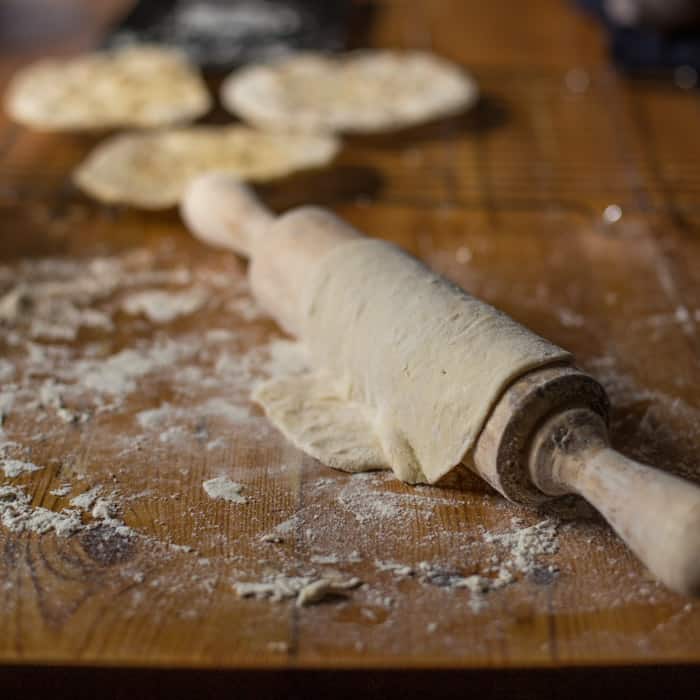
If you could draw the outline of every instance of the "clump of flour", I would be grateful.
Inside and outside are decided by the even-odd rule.
[[[168,323],[181,316],[191,314],[203,307],[207,299],[207,294],[204,289],[196,288],[180,292],[169,292],[158,289],[132,293],[125,298],[122,303],[122,309],[127,313],[133,315],[144,314],[152,323]]]
[[[506,556],[501,565],[509,570],[521,573],[526,575],[531,574],[538,569],[538,559],[543,555],[555,554],[559,548],[557,536],[557,521],[546,519],[532,526],[521,528],[522,521],[515,517],[511,522],[515,529],[504,533],[485,533],[483,538],[486,543],[498,545],[506,550]]]
[[[240,483],[234,482],[225,476],[221,476],[203,482],[203,487],[208,496],[214,500],[223,500],[232,503],[243,504],[247,502],[247,498],[241,494],[243,487]]]
[[[16,533],[28,532],[41,535],[52,532],[61,537],[69,537],[96,526],[109,527],[118,535],[129,537],[136,533],[118,518],[119,507],[115,494],[100,496],[103,490],[101,486],[96,486],[71,499],[69,503],[70,507],[55,511],[45,508],[32,506],[30,497],[22,486],[0,486],[0,524],[9,531]],[[52,495],[67,495],[71,486],[64,486],[51,492]],[[91,522],[85,524],[81,517],[81,511],[91,516]]]
[[[71,536],[82,529],[82,523],[78,511],[73,509],[65,509],[59,512],[55,512],[44,508],[31,506],[31,500],[21,487],[7,486],[0,486],[0,523],[7,529],[14,533],[30,532],[38,534],[44,534],[52,530],[56,535],[63,537]]]
[[[64,497],[70,494],[72,490],[71,484],[64,484],[59,487],[49,491],[49,494],[58,497]]]
[[[4,471],[6,478],[15,478],[23,474],[35,472],[44,468],[32,463],[14,459],[0,459],[0,468]]]
[[[6,382],[11,380],[15,373],[15,368],[13,364],[6,360],[0,358],[0,382]]]
[[[86,511],[90,510],[102,491],[102,487],[98,485],[72,498],[69,503],[76,508]]]

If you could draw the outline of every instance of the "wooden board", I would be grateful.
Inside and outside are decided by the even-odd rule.
[[[4,120],[0,124],[0,293],[19,282],[56,281],[86,280],[101,290],[87,307],[102,313],[102,321],[78,321],[74,339],[30,324],[3,327],[0,355],[9,365],[2,389],[15,396],[3,425],[7,456],[26,458],[44,469],[1,483],[25,486],[33,505],[58,510],[90,486],[116,492],[132,536],[104,526],[88,527],[71,538],[0,531],[0,659],[5,664],[241,668],[539,668],[699,662],[700,606],[658,586],[594,514],[579,520],[556,519],[558,552],[539,555],[532,573],[477,602],[466,590],[449,586],[454,577],[484,572],[513,554],[507,548],[485,542],[485,533],[511,533],[552,516],[511,506],[474,479],[454,488],[410,488],[382,474],[354,477],[327,469],[288,446],[246,397],[252,383],[268,369],[283,336],[251,306],[242,261],[193,242],[174,212],[148,213],[102,206],[78,194],[68,175],[97,139],[32,133]],[[700,481],[699,331],[700,311],[697,96],[667,84],[626,82],[609,67],[597,28],[559,1],[539,0],[520,13],[506,1],[413,3],[385,0],[376,4],[370,45],[430,48],[471,69],[483,88],[483,101],[471,114],[389,137],[351,138],[334,167],[263,188],[262,194],[278,211],[304,202],[324,203],[370,234],[398,242],[455,281],[567,349],[609,389],[613,404],[613,443],[626,454]],[[291,602],[238,599],[233,584],[274,575],[313,575],[333,569],[366,583],[343,599],[299,610]],[[17,66],[43,52],[64,53],[89,45],[121,3],[87,4],[68,38],[17,49],[0,60],[3,82]],[[160,323],[123,311],[127,297],[148,290],[202,294],[197,310]],[[241,482],[249,502],[238,505],[208,499],[201,482],[220,474]],[[377,562],[395,562],[415,572],[402,578]],[[269,532],[283,536],[281,544],[261,541]],[[84,421],[66,424],[63,408]],[[71,495],[49,494],[68,483]]]

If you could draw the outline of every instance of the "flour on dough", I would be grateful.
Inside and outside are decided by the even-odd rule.
[[[348,471],[390,467],[401,481],[434,483],[469,455],[494,403],[512,380],[533,369],[569,359],[569,354],[526,329],[501,312],[469,295],[394,245],[378,240],[360,239],[339,245],[324,257],[304,289],[302,336],[317,372],[290,379],[274,379],[258,388],[253,398],[263,405],[272,422],[298,447],[331,466]]]

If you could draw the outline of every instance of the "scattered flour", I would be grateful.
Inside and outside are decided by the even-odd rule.
[[[276,525],[274,529],[280,536],[293,534],[298,527],[302,524],[302,518],[300,514],[296,514],[290,518]],[[274,537],[278,536],[273,533],[272,536]]]
[[[505,548],[508,554],[503,564],[511,570],[524,574],[532,574],[538,566],[537,561],[540,556],[554,554],[558,551],[557,524],[555,520],[547,519],[532,526],[514,530],[500,534],[486,533],[483,540],[490,544],[495,544]],[[522,522],[517,519],[512,519],[512,525],[517,528]]]
[[[58,497],[64,497],[70,494],[72,490],[72,486],[69,484],[64,484],[57,488],[50,491],[49,490],[49,494]]]
[[[0,392],[0,428],[2,427],[13,406],[15,395],[13,391],[6,391]]]
[[[19,443],[13,441],[9,441],[2,439],[0,442],[0,457],[7,457],[8,452],[16,450],[22,447]],[[3,438],[3,433],[0,429],[0,439]]]
[[[167,403],[163,403],[158,408],[145,410],[136,414],[136,421],[141,428],[150,430],[160,428],[174,419],[180,416],[180,410]]]
[[[247,502],[247,498],[240,494],[244,487],[240,484],[232,481],[226,476],[222,476],[203,482],[203,487],[208,496],[212,499],[217,500],[223,500],[233,503],[242,504]]]
[[[301,343],[286,340],[278,339],[272,341],[265,345],[258,346],[243,354],[223,351],[216,361],[215,370],[217,374],[221,379],[246,389],[246,396],[259,380],[273,376],[299,374],[307,370],[308,361],[304,347]]]
[[[76,510],[66,509],[56,512],[41,507],[33,508],[29,497],[20,487],[6,486],[0,486],[0,523],[7,529],[15,533],[28,532],[42,534],[52,531],[57,535],[64,537],[73,535],[83,527],[79,514]]]
[[[345,490],[339,495],[338,500],[343,506],[352,512],[357,521],[361,524],[367,524],[377,520],[387,519],[391,520],[407,514],[402,496],[388,493],[363,493],[354,486]]]
[[[50,259],[23,262],[19,267],[19,281],[0,298],[0,321],[11,327],[25,329],[30,337],[64,341],[74,340],[82,326],[109,331],[113,326],[109,315],[99,310],[87,308],[90,304],[104,300],[114,292],[118,285],[121,266],[118,261],[97,258],[82,264],[77,261]]]
[[[82,423],[90,419],[90,413],[70,410],[64,402],[63,393],[67,388],[59,384],[52,378],[45,381],[40,388],[39,393],[39,405],[45,409],[52,408],[60,419],[67,423]]]
[[[106,335],[125,321],[114,313],[121,310],[144,314],[154,322],[161,323],[212,305],[214,286],[227,295],[240,295],[245,286],[238,277],[215,269],[216,265],[190,271],[183,267],[161,267],[172,257],[172,250],[165,245],[157,251],[138,249],[108,258],[45,258],[21,260],[6,267],[0,280],[0,324],[3,330],[0,345],[4,342],[13,358],[0,357],[0,425],[11,409],[42,420],[48,410],[66,423],[79,424],[96,415],[119,408],[128,395],[140,388],[142,380],[150,375],[178,372],[178,382],[188,383],[193,388],[215,386],[216,378],[204,377],[202,366],[183,367],[182,362],[201,351],[201,339],[194,334],[166,337],[153,333],[125,348],[113,347],[120,333]],[[89,329],[94,340],[77,346],[71,345],[82,329]],[[250,364],[254,366],[258,358],[251,358]],[[262,350],[256,354],[262,362]],[[37,406],[45,411],[36,413]]]
[[[110,309],[91,308],[92,304],[107,302],[120,288],[153,284],[187,284],[190,280],[190,273],[184,268],[163,270],[153,269],[154,257],[150,251],[138,249],[110,258],[95,258],[84,260],[56,258],[22,260],[14,269],[14,285],[0,296],[0,322],[26,332],[30,337],[62,341],[74,340],[83,327],[109,332],[114,327]],[[160,292],[168,298],[161,299],[163,308],[168,307],[188,309],[195,303],[192,299],[181,299],[174,293]],[[147,298],[141,302],[150,310],[157,304],[158,298],[149,305]]]
[[[6,478],[15,478],[23,474],[35,472],[44,468],[29,462],[12,459],[0,459],[0,468],[4,471]]]
[[[170,442],[187,437],[187,431],[186,424],[191,426],[191,432],[197,422],[213,417],[222,418],[236,424],[244,423],[252,417],[248,407],[220,397],[214,397],[188,408],[176,407],[166,402],[156,408],[143,410],[136,414],[136,422],[142,430],[159,432],[159,442]],[[207,445],[208,450],[223,446],[224,441],[220,438]]]
[[[352,514],[361,525],[377,524],[382,521],[393,521],[414,516],[418,512],[422,519],[433,518],[435,506],[455,506],[449,499],[432,497],[426,493],[416,493],[415,487],[410,493],[404,492],[397,493],[384,490],[373,490],[372,485],[380,486],[393,478],[383,472],[367,472],[352,475],[337,497],[338,503]]]
[[[119,507],[116,501],[113,497],[98,497],[95,501],[92,507],[91,514],[93,518],[104,520],[114,520],[119,512]]]
[[[114,396],[122,396],[136,390],[136,381],[154,370],[170,366],[189,351],[172,341],[166,341],[143,350],[126,349],[109,357],[105,360],[84,360],[76,365],[76,375],[83,388]]]
[[[375,568],[381,572],[390,572],[400,578],[406,578],[414,575],[415,571],[411,566],[389,561],[375,560]]]
[[[566,327],[572,327],[576,328],[585,326],[585,318],[581,315],[569,309],[562,307],[557,310],[558,317],[561,324]]]
[[[208,296],[204,289],[195,287],[189,290],[178,292],[170,292],[162,290],[149,290],[133,293],[127,296],[122,303],[122,308],[127,314],[134,315],[142,314],[154,323],[167,323],[172,321],[177,317],[191,314],[203,307],[206,302]]]
[[[166,444],[179,442],[187,439],[188,433],[184,427],[176,425],[167,428],[161,432],[158,438],[159,442]]]
[[[250,418],[250,412],[248,408],[244,406],[234,404],[229,401],[218,397],[215,397],[202,404],[197,408],[198,412],[204,415],[223,417],[233,422],[243,422]]]
[[[98,497],[92,506],[90,513],[95,522],[112,529],[118,535],[125,537],[131,537],[137,534],[134,530],[126,525],[118,516],[120,508],[114,494],[107,497]]]
[[[90,510],[102,491],[102,487],[98,485],[74,497],[69,501],[70,505],[81,510],[87,511]]]
[[[310,560],[313,563],[324,565],[328,565],[337,564],[341,563],[339,556],[335,554],[328,555],[311,555]]]
[[[12,532],[30,532],[42,535],[51,531],[62,537],[69,537],[85,530],[91,530],[96,526],[109,527],[114,533],[123,537],[131,537],[137,533],[116,517],[120,509],[113,495],[108,497],[99,497],[103,487],[97,486],[69,500],[72,507],[57,512],[46,508],[32,507],[30,498],[20,487],[10,486],[0,486],[0,524]],[[70,492],[70,485],[66,485],[49,493],[62,496]],[[80,516],[81,510],[92,515],[92,522],[85,525]]]
[[[486,605],[485,595],[509,585],[524,576],[530,576],[541,570],[540,560],[541,556],[554,554],[558,551],[557,522],[549,518],[529,527],[521,528],[521,521],[515,517],[511,522],[514,529],[503,533],[484,533],[483,540],[486,544],[496,545],[503,550],[501,556],[496,555],[491,559],[494,563],[486,573],[492,575],[474,574],[466,577],[428,562],[421,562],[417,567],[421,582],[457,589],[463,588],[469,590],[471,594],[469,605],[474,612],[480,612]],[[544,569],[552,577],[557,571],[556,566],[550,565]],[[393,564],[384,564],[386,570],[397,571]]]
[[[211,451],[225,447],[226,441],[222,436],[213,440],[207,442],[205,447],[207,451]]]
[[[0,382],[5,382],[9,381],[13,377],[15,373],[15,369],[14,365],[10,362],[4,359],[0,358]]]
[[[504,533],[485,532],[482,537],[483,544],[496,546],[499,551],[491,556],[491,564],[481,573],[465,576],[455,569],[426,561],[420,562],[415,566],[394,561],[375,560],[374,565],[377,571],[391,573],[398,581],[415,576],[420,583],[456,590],[465,589],[470,592],[469,605],[473,612],[478,613],[487,606],[486,595],[513,583],[520,578],[529,576],[545,571],[548,576],[553,576],[557,570],[553,565],[544,567],[539,563],[542,556],[555,554],[558,550],[557,522],[549,518],[529,527],[521,527],[521,520],[512,519],[512,529]]]

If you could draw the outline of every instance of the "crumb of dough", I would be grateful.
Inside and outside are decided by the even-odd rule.
[[[248,583],[238,582],[234,583],[234,588],[238,596],[242,598],[268,599],[272,602],[279,602],[283,600],[294,598],[296,607],[303,607],[317,603],[331,596],[343,595],[347,591],[358,587],[362,583],[360,579],[355,577],[345,579],[325,577],[319,578],[278,575],[268,581]]]
[[[345,591],[358,587],[361,583],[360,579],[354,577],[346,580],[338,580],[322,578],[309,584],[299,591],[295,603],[297,607],[303,607],[317,603],[331,596],[344,594]]]

